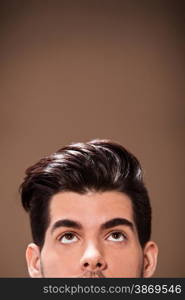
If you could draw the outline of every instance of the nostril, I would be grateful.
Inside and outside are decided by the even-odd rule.
[[[87,261],[85,264],[84,262],[84,267],[87,267],[88,265]]]
[[[99,269],[103,267],[103,264],[101,262],[97,262],[95,265],[92,261],[92,264],[90,261],[90,263],[86,261],[86,262],[83,263],[83,267],[86,268],[90,267],[91,268],[95,268]]]

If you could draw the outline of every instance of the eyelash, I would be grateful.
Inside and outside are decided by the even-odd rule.
[[[127,240],[127,236],[122,231],[116,230],[118,231],[113,231],[108,234],[106,238],[107,239],[112,235],[117,233],[118,234],[123,236],[124,240]],[[67,235],[70,234],[72,234],[73,239],[75,235],[75,238],[76,236],[78,240],[79,238],[78,236],[75,232],[70,231],[63,233],[58,239],[60,243],[61,241],[61,239]]]
[[[70,231],[68,231],[64,233],[58,238],[59,241],[64,237],[69,234],[71,234],[74,238],[74,236],[78,238],[79,239],[78,235],[74,232]]]
[[[108,238],[112,235],[114,234],[118,234],[122,236],[124,239],[125,240],[127,240],[127,236],[125,235],[126,234],[119,230],[115,231],[113,231],[109,233],[107,238]]]

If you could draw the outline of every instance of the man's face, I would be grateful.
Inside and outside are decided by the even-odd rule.
[[[125,277],[140,277],[144,276],[145,254],[139,242],[138,235],[133,218],[133,212],[131,202],[128,196],[122,193],[112,191],[103,193],[91,192],[83,195],[73,192],[62,192],[57,194],[52,197],[49,210],[50,218],[50,222],[46,232],[44,245],[37,258],[38,276],[30,275],[33,277]],[[31,251],[27,250],[27,261],[29,261]]]

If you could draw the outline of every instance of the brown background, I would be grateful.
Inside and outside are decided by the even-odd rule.
[[[28,277],[24,256],[26,245],[31,239],[28,218],[20,206],[18,188],[24,176],[24,170],[44,155],[51,153],[67,143],[88,140],[94,138],[109,138],[121,143],[131,151],[141,160],[145,173],[145,180],[150,192],[153,209],[153,238],[158,243],[160,250],[158,267],[155,277],[185,277],[185,268],[184,255],[185,251],[184,216],[185,207],[184,200],[184,132],[185,124],[184,77],[185,73],[184,20],[184,1],[115,1],[1,1],[0,50],[0,83],[1,99],[0,132],[1,182],[0,197],[1,201],[0,222],[1,245],[0,252],[0,277]]]

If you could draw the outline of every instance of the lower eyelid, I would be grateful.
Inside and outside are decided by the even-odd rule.
[[[69,233],[73,235],[73,238],[76,238],[77,240],[81,240],[80,239],[79,235],[73,232],[69,231],[70,232],[66,232],[60,235],[57,239],[60,243],[61,241],[61,239],[65,237],[65,235],[69,234]],[[121,237],[122,235],[125,240],[126,240],[128,239],[126,234],[120,231],[114,231],[110,232],[108,235],[107,234],[105,239],[108,239],[112,234],[117,233],[121,234]]]
[[[68,240],[70,244],[70,242],[71,241],[71,243],[74,243],[78,241],[79,240],[78,236],[77,236],[73,234],[72,240],[69,240]],[[67,234],[64,234],[62,235],[58,238],[58,240],[61,244],[62,243],[62,239],[66,237],[64,236]],[[73,240],[74,239],[76,240]],[[65,244],[65,243],[64,242],[64,244]],[[66,242],[66,244],[67,244],[67,243]]]
[[[122,232],[120,231],[114,231],[110,233],[109,233],[106,238],[107,240],[112,234],[117,233],[121,234],[122,237],[126,240],[127,240],[127,236]]]

